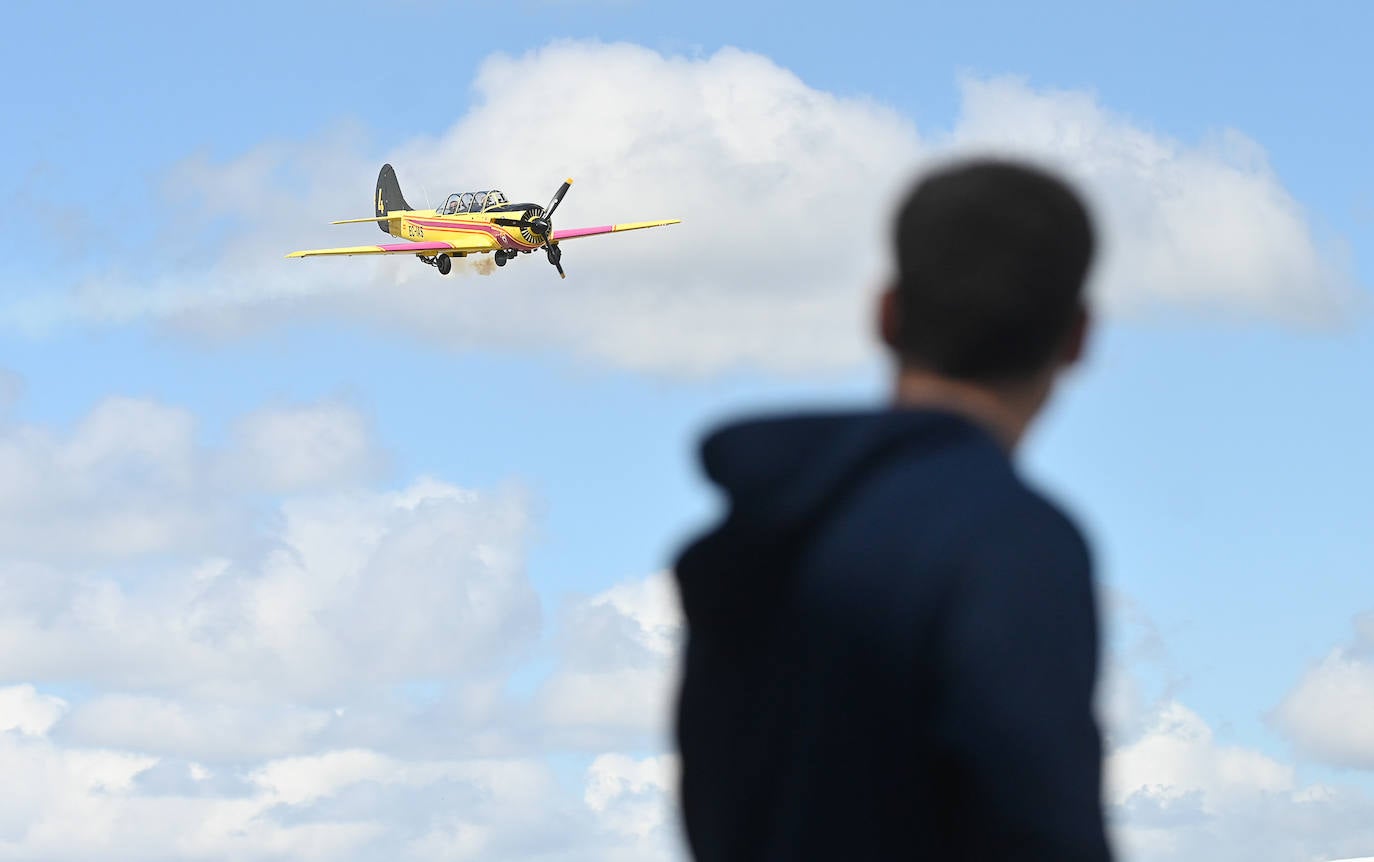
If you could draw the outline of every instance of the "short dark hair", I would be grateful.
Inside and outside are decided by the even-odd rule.
[[[1005,161],[979,159],[938,170],[918,183],[899,210],[895,227],[899,324],[895,347],[903,363],[952,377],[986,382],[1022,379],[1045,369],[1073,326],[1083,305],[1083,285],[1095,246],[1090,218],[1078,195],[1062,181],[1036,168]]]

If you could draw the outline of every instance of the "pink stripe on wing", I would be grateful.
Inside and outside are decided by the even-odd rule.
[[[606,225],[604,226],[553,231],[552,239],[556,241],[558,240],[612,232],[614,231],[614,225]]]

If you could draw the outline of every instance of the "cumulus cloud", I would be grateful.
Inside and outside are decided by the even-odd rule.
[[[373,476],[383,460],[364,417],[348,406],[328,403],[259,410],[237,422],[229,447],[206,446],[198,420],[186,409],[143,399],[111,395],[66,429],[17,422],[0,425],[0,551],[18,565],[103,561],[172,553],[212,554],[242,539],[245,512],[225,495],[298,493],[348,487]]]
[[[1103,793],[1114,840],[1122,858],[1166,862],[1198,860],[1301,859],[1316,862],[1367,853],[1374,843],[1374,799],[1357,786],[1305,780],[1305,764],[1279,758],[1275,753],[1224,740],[1206,719],[1183,702],[1187,686],[1169,652],[1161,631],[1140,605],[1117,593],[1108,593],[1106,628],[1111,634],[1101,691],[1107,744]]]
[[[62,745],[42,734],[21,736],[0,732],[0,771],[26,779],[0,787],[0,859],[242,859],[419,860],[536,859],[569,862],[670,858],[663,839],[672,834],[655,819],[653,799],[664,783],[658,761],[598,760],[582,777],[582,798],[565,792],[548,764],[538,759],[403,760],[376,751],[353,748],[268,760],[229,782],[199,764],[115,751]]]
[[[571,602],[563,615],[559,640],[559,665],[536,693],[536,706],[555,739],[576,740],[582,745],[634,749],[665,746],[672,696],[678,673],[677,650],[683,629],[676,589],[670,574],[664,571],[646,579],[623,582],[595,596]]]
[[[0,688],[0,732],[13,731],[30,735],[41,735],[46,733],[65,712],[67,704],[59,698],[39,694],[32,685],[19,685]]]
[[[302,407],[265,409],[240,419],[234,430],[234,446],[226,456],[224,468],[240,481],[274,494],[300,493],[340,487],[375,477],[380,466],[369,426],[357,410],[339,403],[323,403]]]
[[[1095,284],[1110,310],[1131,312],[1169,305],[1307,323],[1329,322],[1344,309],[1352,285],[1341,245],[1317,242],[1303,209],[1272,170],[1261,146],[1236,130],[1224,129],[1193,145],[1149,130],[1099,104],[1090,93],[1035,89],[1019,78],[965,79],[962,114],[944,145],[953,151],[1027,156],[1068,173],[1088,193],[1098,216],[1105,247]]]
[[[195,417],[175,406],[117,397],[99,404],[67,430],[26,424],[0,428],[0,443],[28,473],[11,473],[6,491],[18,518],[24,493],[48,502],[42,543],[13,533],[0,548],[0,774],[25,777],[0,788],[0,859],[469,859],[636,860],[671,857],[675,842],[666,787],[672,763],[595,747],[596,740],[558,740],[540,713],[505,691],[511,671],[539,645],[541,606],[523,567],[532,527],[528,494],[514,488],[479,491],[427,476],[380,490],[366,480],[377,450],[366,422],[346,404],[289,405],[256,411],[231,424],[224,446],[205,446]],[[57,553],[113,512],[142,511],[153,536],[177,536],[184,512],[200,513],[213,500],[234,531],[201,526],[189,539],[82,547],[81,553]],[[583,602],[623,610],[649,654],[671,653],[672,613],[662,607],[662,585],[635,582]],[[593,644],[577,667],[594,673],[617,661]],[[171,496],[176,506],[152,506],[152,488]],[[585,760],[571,775],[553,755]]]
[[[1169,702],[1159,709],[1143,737],[1114,751],[1109,761],[1108,796],[1117,804],[1123,803],[1139,792],[1160,799],[1173,800],[1195,795],[1204,811],[1214,810],[1243,796],[1292,791],[1295,781],[1293,769],[1257,752],[1240,747],[1219,745],[1205,721],[1193,711],[1176,702]]]
[[[1175,700],[1160,704],[1147,719],[1145,733],[1110,752],[1106,762],[1106,795],[1114,839],[1124,858],[1166,862],[1202,859],[1239,862],[1259,858],[1326,860],[1366,852],[1374,843],[1374,799],[1354,788],[1299,781],[1295,768],[1255,750],[1219,741],[1209,725],[1196,713]]]
[[[321,747],[331,726],[339,717],[336,710],[295,704],[284,698],[275,702],[239,704],[196,697],[193,691],[170,691],[162,696],[126,693],[117,689],[75,704],[54,736],[62,742],[90,747],[135,750],[207,764],[246,762],[284,756]]]
[[[361,685],[375,686],[502,665],[537,631],[538,601],[524,574],[520,554],[528,521],[518,500],[478,494],[438,482],[419,482],[398,492],[289,502],[280,509],[281,527],[262,557],[209,560],[191,572],[178,567],[140,572],[136,583],[115,574],[68,577],[57,606],[19,584],[30,572],[0,571],[0,585],[15,581],[14,598],[0,605],[0,678],[93,680],[144,691],[197,691],[207,697],[241,703],[289,691],[304,702],[326,703]]]
[[[708,374],[744,364],[783,372],[847,367],[871,359],[867,301],[887,270],[886,226],[895,196],[917,168],[957,153],[1014,153],[1061,166],[1086,190],[1102,220],[1106,252],[1095,285],[1110,311],[1124,313],[1179,306],[1285,321],[1328,321],[1344,307],[1350,284],[1339,248],[1316,239],[1302,208],[1267,164],[1261,146],[1230,129],[1198,142],[1179,141],[1107,109],[1089,92],[1038,89],[1014,78],[971,78],[962,83],[962,108],[948,128],[919,133],[909,118],[869,99],[820,91],[764,56],[726,48],[706,58],[669,57],[635,45],[563,42],[517,57],[495,54],[480,67],[469,110],[442,134],[389,146],[381,156],[366,153],[341,131],[315,141],[265,146],[224,164],[197,159],[179,167],[172,184],[191,225],[214,226],[214,246],[147,279],[111,274],[63,299],[38,298],[3,312],[10,325],[41,327],[72,318],[107,323],[153,318],[221,336],[284,319],[339,318],[420,336],[455,348],[556,349],[593,361],[674,374]],[[328,218],[371,213],[371,180],[383,156],[395,164],[412,205],[450,190],[500,186],[517,198],[543,202],[568,173],[578,180],[559,214],[562,226],[680,216],[684,224],[642,233],[574,241],[565,247],[569,281],[559,282],[538,256],[521,259],[490,277],[467,265],[447,281],[409,258],[283,261],[287,248],[376,242],[372,226],[324,229]],[[509,86],[534,79],[540,87]]]
[[[64,435],[48,428],[17,424],[0,427],[0,551],[26,559],[121,556],[209,544],[219,512],[215,506],[190,506],[198,482],[194,417],[182,409],[134,399],[114,397],[101,402]],[[110,491],[117,493],[120,502],[111,505]]]
[[[1276,724],[1304,754],[1332,765],[1374,771],[1374,722],[1367,719],[1374,714],[1374,614],[1366,614],[1357,621],[1357,634],[1352,643],[1335,648],[1308,670],[1275,710],[1273,717]]]
[[[71,725],[104,742],[134,741],[187,747],[186,734],[249,729],[225,709],[291,694],[300,704],[327,705],[363,684],[375,687],[506,666],[537,635],[539,603],[523,572],[523,549],[529,524],[524,496],[515,489],[482,493],[424,477],[393,491],[369,491],[357,486],[377,460],[377,448],[358,412],[337,403],[256,411],[238,422],[226,448],[204,445],[194,416],[179,407],[116,396],[102,401],[66,431],[20,423],[0,430],[0,683],[44,680],[110,687],[109,695],[81,703]],[[318,722],[313,713],[263,714],[257,719],[280,724],[255,736],[298,738]],[[212,699],[223,708],[207,713],[157,699],[169,691]],[[295,495],[264,507],[263,493]]]
[[[587,806],[601,814],[607,827],[617,832],[642,838],[650,836],[661,830],[671,813],[665,802],[673,798],[678,778],[677,759],[671,756],[651,757],[638,760],[621,754],[607,754],[596,758],[588,769],[588,782],[584,796]]]

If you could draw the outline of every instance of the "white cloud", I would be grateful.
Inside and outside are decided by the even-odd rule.
[[[1235,130],[1224,130],[1194,146],[1148,130],[1102,107],[1090,93],[1036,90],[1017,78],[964,81],[962,114],[946,144],[953,150],[1030,155],[1068,173],[1089,193],[1100,221],[1106,249],[1095,281],[1110,309],[1126,312],[1166,304],[1303,322],[1330,322],[1351,298],[1351,281],[1340,249],[1319,246],[1301,206],[1284,188],[1259,145]]]
[[[606,669],[618,667],[658,666],[676,655],[683,624],[677,590],[671,572],[663,571],[645,578],[623,581],[592,597],[569,602],[563,623],[562,655],[569,666],[581,669]]]
[[[650,652],[660,656],[673,656],[677,650],[682,633],[683,622],[677,589],[671,572],[663,571],[642,580],[622,582],[592,598],[588,604],[590,610],[609,608],[632,624],[629,637]]]
[[[246,525],[243,503],[234,501],[245,493],[305,493],[348,487],[373,476],[382,459],[366,421],[355,409],[334,402],[262,410],[242,418],[232,430],[230,446],[218,448],[204,444],[197,418],[182,408],[144,399],[113,396],[103,400],[66,430],[24,423],[0,424],[0,553],[28,565],[104,562],[165,553],[211,554],[242,540]]]
[[[297,406],[253,413],[240,422],[228,449],[204,446],[194,416],[177,407],[125,398],[108,398],[63,433],[38,424],[0,427],[0,679],[0,683],[55,679],[110,688],[79,706],[70,726],[93,740],[188,747],[187,735],[244,729],[245,717],[233,709],[289,693],[300,703],[328,706],[361,684],[375,687],[499,668],[516,657],[537,634],[539,603],[522,569],[529,520],[523,495],[515,490],[479,492],[425,477],[395,491],[323,491],[340,476],[356,485],[375,458],[376,446],[357,412],[338,404]],[[319,720],[308,710],[271,716],[282,724],[266,737],[303,738]],[[218,711],[158,698],[194,692],[221,707]],[[312,491],[263,510],[260,492]]]
[[[340,750],[316,756],[289,758],[272,762],[255,771],[248,779],[261,788],[275,802],[293,805],[312,802],[320,798],[334,795],[341,789],[360,782],[380,780],[395,772],[397,766],[384,756],[365,750]]]
[[[678,767],[676,758],[671,756],[652,757],[637,760],[622,754],[605,754],[596,758],[587,770],[589,779],[584,796],[585,802],[592,809],[603,815],[603,822],[614,831],[639,837],[648,837],[663,828],[672,814],[669,806],[675,796],[674,789],[677,785]]]
[[[66,710],[66,703],[59,698],[39,694],[32,685],[19,685],[0,688],[0,732],[13,731],[30,735],[44,735],[56,723]]]
[[[1122,859],[1158,862],[1190,862],[1197,859],[1238,862],[1260,858],[1309,860],[1313,862],[1357,855],[1374,846],[1374,799],[1357,787],[1306,780],[1304,763],[1285,761],[1253,747],[1223,741],[1203,717],[1180,701],[1180,682],[1155,625],[1135,602],[1112,594],[1106,630],[1113,633],[1103,684],[1104,692],[1118,693],[1108,699],[1104,793],[1114,842]]]
[[[267,760],[227,784],[200,765],[129,753],[64,745],[40,733],[23,736],[0,733],[0,772],[25,778],[0,787],[0,859],[33,860],[99,858],[264,860],[286,858],[349,860],[517,859],[589,862],[596,859],[669,859],[672,855],[665,801],[673,764],[663,757],[637,761],[614,754],[596,759],[586,772],[581,790],[567,793],[547,763],[539,759],[405,760],[372,750],[352,748]],[[156,785],[148,779],[159,772],[180,774],[181,781]]]
[[[0,788],[0,860],[128,859],[508,859],[578,860],[669,858],[674,837],[657,768],[608,753],[569,786],[547,758],[560,751],[586,758],[587,745],[551,744],[545,725],[503,690],[510,672],[538,637],[539,602],[523,571],[530,530],[527,496],[515,490],[475,490],[425,476],[391,491],[357,487],[375,446],[357,413],[341,405],[287,406],[251,414],[235,424],[226,448],[206,447],[189,412],[154,402],[111,398],[64,432],[33,424],[4,428],[0,439],[33,474],[7,488],[16,511],[24,494],[47,494],[49,539],[55,546],[77,540],[92,520],[141,503],[145,484],[168,491],[188,511],[216,499],[241,531],[202,531],[196,541],[65,555],[31,542],[0,546],[0,774],[24,777]],[[663,659],[673,623],[663,604],[665,583],[622,585],[590,601],[636,621],[641,650]],[[345,428],[338,446],[300,443],[333,433],[324,426]],[[335,489],[334,472],[353,476],[350,490]],[[262,491],[285,495],[262,510]]]
[[[142,400],[114,397],[101,402],[64,435],[47,428],[18,424],[0,427],[0,552],[23,559],[105,557],[147,553],[208,545],[220,513],[214,505],[192,506],[198,481],[194,419],[187,411]]]
[[[1111,112],[1089,93],[1037,89],[1011,78],[965,80],[962,109],[950,128],[921,136],[909,119],[871,100],[819,91],[765,57],[728,48],[701,60],[666,56],[634,45],[563,42],[520,57],[494,55],[480,67],[471,108],[440,136],[401,143],[387,150],[412,204],[457,189],[499,185],[518,198],[543,202],[566,174],[578,180],[559,214],[563,226],[668,217],[685,219],[677,226],[567,244],[565,283],[536,255],[482,278],[471,265],[447,281],[411,259],[281,260],[288,248],[376,241],[372,226],[323,227],[328,218],[371,213],[371,183],[380,159],[359,152],[345,131],[298,144],[265,146],[223,165],[199,159],[180,166],[172,184],[190,220],[182,232],[213,217],[239,226],[227,239],[148,280],[113,274],[67,298],[11,307],[3,316],[11,325],[42,326],[72,317],[106,323],[153,317],[221,336],[281,319],[340,317],[461,348],[556,349],[598,362],[676,374],[707,374],[744,364],[785,372],[850,366],[872,359],[868,298],[886,271],[887,221],[901,185],[919,165],[956,153],[1008,151],[1063,164],[1087,190],[1102,217],[1108,249],[1096,283],[1111,310],[1126,313],[1176,305],[1289,321],[1329,320],[1351,293],[1340,254],[1317,243],[1301,207],[1269,168],[1259,145],[1228,129],[1199,144],[1175,140]]]
[[[134,750],[213,762],[242,762],[283,756],[318,747],[327,736],[328,729],[337,716],[333,710],[276,702],[242,705],[189,697],[185,693],[173,692],[167,696],[135,695],[117,691],[97,696],[74,706],[57,734],[64,740],[84,746]]]
[[[540,709],[545,721],[554,728],[567,728],[576,731],[560,738],[582,740],[600,740],[604,744],[659,736],[667,723],[675,680],[670,673],[654,668],[623,668],[597,671],[565,671],[554,676],[540,692]]]
[[[536,705],[546,725],[557,732],[554,738],[578,741],[585,745],[636,747],[664,745],[678,672],[677,650],[683,630],[676,588],[669,572],[660,572],[646,579],[623,582],[595,596],[570,603],[564,612],[559,641],[560,664],[537,692]]]
[[[1197,794],[1203,811],[1212,812],[1242,797],[1293,791],[1295,784],[1294,770],[1252,750],[1218,744],[1210,728],[1200,716],[1177,702],[1170,702],[1157,711],[1144,736],[1113,751],[1107,762],[1107,787],[1109,800],[1121,806],[1138,793],[1160,800],[1175,800]]]
[[[1299,782],[1294,768],[1252,749],[1218,742],[1205,720],[1184,706],[1172,700],[1160,706],[1147,721],[1144,735],[1111,751],[1106,761],[1107,797],[1114,841],[1123,858],[1167,862],[1202,859],[1241,862],[1258,858],[1322,860],[1354,855],[1374,845],[1374,800],[1354,788]]]
[[[267,409],[244,417],[234,429],[234,447],[227,455],[224,468],[241,481],[273,493],[300,493],[340,487],[373,477],[377,471],[378,461],[370,429],[358,411],[344,404],[321,403],[304,407]]]
[[[1277,725],[1305,754],[1332,765],[1374,771],[1374,697],[1374,614],[1367,614],[1357,622],[1357,638],[1352,644],[1334,649],[1308,670],[1278,707],[1273,716]]]
[[[212,563],[190,571],[176,566],[142,572],[134,584],[117,575],[68,576],[56,607],[44,593],[22,589],[29,572],[0,571],[0,585],[14,580],[16,596],[0,605],[0,678],[94,680],[131,690],[195,692],[218,701],[245,703],[287,692],[305,703],[328,703],[361,685],[377,686],[502,666],[535,636],[539,603],[524,574],[521,556],[528,521],[518,496],[478,494],[438,483],[411,486],[399,494],[357,494],[289,501],[280,508],[280,526],[261,555]]]

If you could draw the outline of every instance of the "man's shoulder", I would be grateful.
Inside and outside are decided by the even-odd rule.
[[[988,529],[1005,540],[1015,540],[1038,547],[1056,546],[1065,554],[1088,558],[1088,545],[1082,530],[1070,514],[1055,501],[1029,485],[1020,483],[1019,492],[1008,496],[1005,506],[989,520]]]
[[[998,510],[1029,505],[1032,501],[1026,498],[1037,496],[1022,480],[1005,452],[982,430],[968,426],[931,447],[913,447],[897,452],[882,471],[882,478],[871,487],[877,497],[897,496],[923,508],[934,508],[957,513],[964,517],[985,517]]]
[[[940,524],[950,540],[948,547],[953,552],[974,550],[992,543],[1031,553],[1040,550],[1056,550],[1059,554],[1087,559],[1089,551],[1086,539],[1074,518],[1055,500],[1025,480],[1007,456],[989,440],[971,436],[939,451],[906,453],[895,460],[871,503],[899,496],[931,522]],[[919,538],[919,530],[911,538]]]
[[[1078,595],[1091,585],[1094,567],[1090,547],[1079,525],[1058,503],[1026,483],[1018,481],[985,516],[972,525],[958,553],[957,568],[967,577],[985,580],[1020,596],[1022,589],[1009,587],[1014,582],[1024,587],[1032,583],[1046,598]]]

